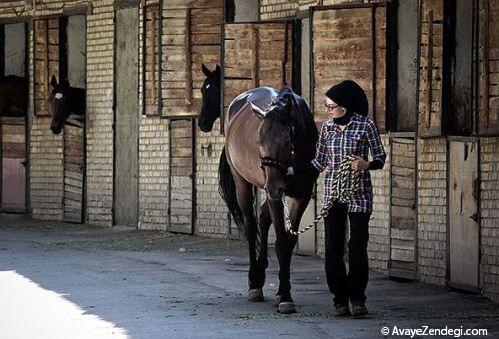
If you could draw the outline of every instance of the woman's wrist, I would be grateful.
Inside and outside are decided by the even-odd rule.
[[[375,160],[371,161],[368,166],[368,170],[375,170],[382,169],[384,165],[384,162],[380,161],[382,160]]]

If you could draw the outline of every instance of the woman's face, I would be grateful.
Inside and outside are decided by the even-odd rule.
[[[324,101],[324,104],[326,112],[329,116],[331,118],[339,118],[345,114],[346,113],[346,109],[344,107],[340,106],[333,101],[327,97],[326,97]]]

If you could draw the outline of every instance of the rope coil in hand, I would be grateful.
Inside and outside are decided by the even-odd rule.
[[[346,156],[341,163],[339,167],[338,172],[334,175],[332,183],[332,194],[328,202],[322,209],[318,217],[302,230],[296,231],[292,229],[291,221],[289,217],[289,206],[284,197],[283,199],[285,226],[288,233],[297,236],[307,231],[317,224],[321,220],[326,217],[327,213],[333,205],[335,201],[342,203],[347,203],[353,200],[354,196],[358,189],[360,184],[361,172],[350,169],[356,160],[355,156]]]

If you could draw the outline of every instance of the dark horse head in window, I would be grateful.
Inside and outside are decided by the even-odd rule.
[[[84,116],[85,112],[85,89],[71,87],[68,80],[64,79],[59,84],[55,76],[52,76],[51,81],[52,90],[48,98],[49,104],[49,110],[52,115],[52,120],[50,128],[54,134],[59,134],[62,130],[67,119],[73,114],[80,116]]]
[[[198,116],[198,127],[204,132],[210,132],[216,119],[220,117],[221,111],[220,103],[221,97],[220,82],[221,84],[221,70],[218,64],[213,71],[209,70],[203,63],[202,70],[206,78],[201,88],[202,98],[203,98],[201,110]]]

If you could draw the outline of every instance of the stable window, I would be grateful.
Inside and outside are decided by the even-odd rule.
[[[224,8],[225,2],[221,0],[180,2],[171,0],[164,0],[163,33],[163,52],[165,56],[162,60],[162,95],[163,115],[169,118],[196,118],[201,108],[202,98],[200,90],[205,79],[201,66],[205,64],[209,69],[214,69],[220,62],[221,24],[224,20]]]
[[[445,21],[444,26],[443,57],[443,94],[442,109],[444,113],[443,120],[443,130],[444,134],[453,135],[470,135],[475,131],[474,120],[473,95],[474,72],[473,71],[473,31],[474,15],[468,15],[474,12],[474,6],[472,1],[445,1],[444,14]]]
[[[419,136],[425,137],[430,136],[438,136],[442,135],[442,100],[443,40],[444,4],[444,0],[437,0],[435,1],[425,0],[420,1],[420,40],[419,99],[418,105],[419,107],[418,132]]]
[[[489,13],[488,2],[456,1],[440,0],[436,1],[422,0],[420,11],[420,70],[419,93],[419,109],[420,113],[418,131],[421,137],[448,135],[471,135],[477,132],[478,118],[480,118],[481,132],[485,130],[492,133],[495,128],[499,132],[499,120],[497,110],[485,108],[487,104],[494,103],[494,95],[489,92],[491,83],[488,78],[490,72],[487,53],[491,50],[488,42],[494,43],[495,39],[490,37],[492,30],[487,28],[490,23],[487,13]],[[493,121],[488,127],[484,127],[484,120]]]
[[[0,25],[0,73],[2,76],[15,75],[21,77],[26,77],[27,61],[26,45],[27,37],[27,23],[13,23],[9,24]]]
[[[142,65],[143,69],[142,76],[143,100],[142,104],[143,114],[150,116],[159,115],[161,111],[160,105],[161,87],[160,65],[161,53],[161,27],[160,8],[158,4],[145,6],[143,9],[142,35],[143,39],[143,44]]]
[[[394,28],[387,31],[388,36],[387,51],[389,57],[388,66],[387,86],[388,90],[387,96],[389,111],[388,119],[389,121],[389,130],[393,132],[406,132],[412,133],[416,132],[418,111],[417,94],[418,60],[418,0],[407,0],[394,3],[388,7],[388,13],[390,26]]]
[[[38,19],[34,21],[34,85],[35,115],[40,116],[46,116],[50,115],[48,107],[48,98],[51,92],[51,79],[54,75],[59,83],[63,80],[67,80],[71,87],[78,89],[84,89],[86,85],[86,19],[84,15],[74,15],[55,18]]]

